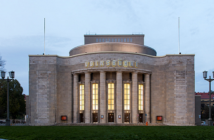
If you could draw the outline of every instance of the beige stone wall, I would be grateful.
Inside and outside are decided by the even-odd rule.
[[[107,112],[106,108],[107,104],[106,106],[107,101],[105,100],[107,100],[106,97],[107,97],[106,92],[106,72],[102,71],[100,73],[100,115],[102,115],[105,117],[99,121],[101,122],[99,123],[106,123],[107,121],[106,110]]]
[[[91,116],[90,118],[91,114],[90,108],[91,110],[90,93],[91,89],[90,88],[90,73],[86,72],[88,73],[85,73],[85,123],[91,123]]]
[[[131,113],[132,117],[132,121],[130,122],[134,123],[138,123],[138,83],[137,74],[138,73],[134,72],[132,74],[132,90],[131,94],[132,98],[131,97],[132,101],[132,109],[131,107],[132,111]]]
[[[155,108],[151,108],[151,98],[150,94],[151,94],[150,90],[151,92],[150,87],[150,74],[146,74],[145,77],[145,96],[144,94],[145,100],[145,105],[144,103],[145,108],[144,106],[145,112],[145,122],[151,123],[150,119],[151,117],[151,110],[154,110],[156,113],[157,109]],[[157,101],[160,102],[164,102],[161,100]],[[152,94],[152,98],[154,97]],[[159,98],[155,98],[156,100]]]
[[[50,125],[55,124],[56,120],[56,106],[57,102],[56,98],[57,92],[56,84],[57,80],[56,79],[57,75],[56,68],[56,57],[30,57],[29,74],[29,88],[30,106],[31,110],[30,121],[30,125]]]
[[[122,123],[123,118],[122,109],[123,111],[122,105],[123,107],[122,102],[122,98],[123,100],[122,95],[123,95],[122,92],[122,72],[118,71],[116,74],[116,84],[117,82],[116,91],[116,115],[115,113],[116,117],[116,123]],[[119,114],[121,117],[122,118],[118,118]]]
[[[72,111],[73,115],[73,123],[78,123],[78,114],[79,110],[78,112],[79,106],[78,102],[79,104],[79,97],[78,99],[79,93],[78,95],[79,89],[78,78],[78,74],[74,74],[73,80],[74,84],[72,85],[74,85],[73,94],[73,113]]]
[[[137,77],[138,81],[142,81],[142,74],[145,74],[145,82],[149,82],[146,79],[146,73],[151,74],[150,86],[145,85],[145,95],[147,91],[150,96],[149,103],[145,102],[145,109],[147,104],[150,104],[148,117],[151,117],[151,123],[160,123],[156,121],[156,116],[163,116],[163,120],[161,123],[173,125],[190,125],[195,123],[195,115],[194,80],[194,55],[170,55],[159,57],[131,53],[107,52],[100,53],[94,53],[63,58],[55,56],[30,56],[29,84],[31,107],[31,121],[32,125],[37,124],[51,124],[56,122],[60,124],[60,115],[68,115],[68,123],[71,122],[73,114],[70,112],[73,110],[72,105],[72,86],[71,73],[81,73],[81,81],[85,81],[85,98],[86,102],[85,107],[85,123],[90,123],[90,101],[90,93],[87,92],[90,91],[90,72],[99,73],[94,75],[95,79],[101,81],[99,71],[107,71],[106,75],[107,79],[110,79],[110,72],[113,72],[112,79],[116,79],[116,110],[116,123],[122,123],[122,118],[119,121],[118,116],[120,114],[123,118],[122,109],[122,80],[127,80],[129,77],[129,73],[138,72]],[[85,68],[84,64],[86,61],[107,60],[118,60],[118,59],[138,62],[138,68],[112,67],[93,67]],[[136,122],[134,109],[131,113],[132,123]],[[41,110],[46,113],[41,114],[41,112],[36,109],[43,107],[44,105],[46,109]],[[46,118],[45,119],[41,118],[43,114]],[[100,92],[101,98],[102,100],[102,92]],[[134,100],[134,96],[132,96],[132,100]],[[99,89],[102,90],[103,86]],[[57,103],[56,100],[56,94],[57,96]]]

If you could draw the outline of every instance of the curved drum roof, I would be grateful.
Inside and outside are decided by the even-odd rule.
[[[70,56],[85,53],[91,53],[96,52],[111,51],[126,52],[135,53],[139,53],[151,55],[156,56],[157,53],[156,52],[154,49],[144,45],[135,44],[131,43],[111,42],[103,42],[101,43],[93,43],[80,46],[74,48],[70,50],[69,54]]]

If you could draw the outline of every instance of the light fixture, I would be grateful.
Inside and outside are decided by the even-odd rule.
[[[1,76],[3,80],[5,77],[5,72],[3,71],[1,71]]]
[[[206,79],[207,77],[207,71],[204,71],[203,74],[203,78]]]
[[[15,76],[15,72],[13,71],[9,72],[10,79],[11,77],[13,79]]]
[[[204,71],[203,74],[204,81],[205,80],[209,82],[209,105],[208,103],[209,107],[208,105],[209,109],[209,113],[208,124],[210,126],[214,125],[212,124],[213,122],[212,123],[211,110],[211,92],[212,94],[211,87],[211,82],[214,81],[214,79],[213,79],[212,80],[210,75],[208,79],[207,78],[207,71]],[[214,77],[214,71],[213,73],[213,77]]]

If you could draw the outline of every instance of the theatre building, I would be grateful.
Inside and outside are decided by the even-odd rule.
[[[29,55],[29,100],[27,103],[28,113],[27,111],[29,125],[43,125],[66,124],[141,124],[148,122],[149,124],[182,125],[195,125],[195,103],[194,54],[171,54],[163,56],[157,56],[157,52],[153,49],[144,45],[144,35],[84,35],[85,44],[71,49],[68,56],[48,55]]]

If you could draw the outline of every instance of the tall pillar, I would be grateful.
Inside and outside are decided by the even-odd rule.
[[[90,114],[91,110],[90,99],[90,73],[86,72],[85,75],[85,108],[84,106],[85,114],[85,123],[90,123],[91,122],[90,119],[91,121],[90,117],[91,115]]]
[[[132,123],[138,123],[138,111],[137,113],[138,109],[138,104],[137,104],[138,102],[137,101],[138,97],[137,99],[138,95],[138,91],[137,93],[138,86],[137,79],[137,72],[133,72],[132,75],[132,112],[131,110],[132,116]]]
[[[73,123],[77,123],[78,121],[78,74],[74,74],[74,87],[73,102]]]
[[[150,74],[146,74],[145,77],[145,121],[150,123]]]
[[[117,87],[116,88],[116,120],[117,120],[116,122],[118,123],[122,123],[123,114],[122,113],[122,73],[121,71],[117,71],[116,76]],[[118,118],[119,114],[121,117],[121,119]]]
[[[105,84],[106,80],[106,73],[103,71],[101,71],[100,74],[100,114],[101,115],[102,115],[104,116],[103,120],[100,116],[100,123],[106,123],[106,117],[107,119],[106,112],[106,82]]]

